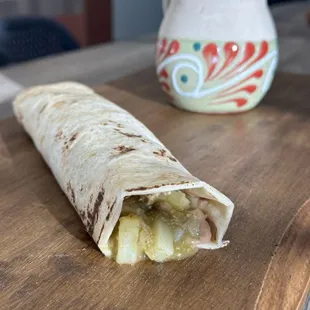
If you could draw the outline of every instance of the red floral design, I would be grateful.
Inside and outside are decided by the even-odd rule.
[[[214,87],[214,81],[219,81],[224,85],[228,86],[223,88],[213,94],[209,104],[213,105],[235,102],[238,107],[242,107],[248,103],[248,97],[244,94],[254,94],[258,89],[257,81],[261,79],[264,75],[263,69],[257,63],[265,58],[269,51],[269,43],[263,40],[257,49],[253,42],[247,42],[241,46],[235,42],[226,42],[221,49],[214,41],[207,44],[197,53],[202,53],[205,64],[206,71],[204,79],[204,85],[208,87],[208,83]],[[158,65],[170,57],[177,54],[180,49],[180,42],[174,40],[169,43],[167,39],[159,40],[157,47],[156,60]],[[169,76],[167,69],[163,68],[158,74],[163,90],[169,93],[171,89],[168,84]],[[228,83],[236,79],[236,83]],[[257,65],[257,70],[253,72],[255,70],[254,65]],[[239,75],[242,80],[237,80]],[[242,78],[240,74],[246,74]],[[246,76],[247,69],[249,72]]]

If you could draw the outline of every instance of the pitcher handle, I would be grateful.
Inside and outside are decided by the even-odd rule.
[[[165,14],[169,6],[171,1],[169,0],[162,0],[163,13]]]

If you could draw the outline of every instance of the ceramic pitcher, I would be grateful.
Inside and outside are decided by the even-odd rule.
[[[159,31],[156,53],[157,74],[162,87],[174,104],[181,108],[191,111],[209,113],[233,113],[245,111],[253,108],[259,103],[270,87],[273,79],[278,59],[277,37],[275,28],[266,0],[163,0],[163,6],[165,15]]]

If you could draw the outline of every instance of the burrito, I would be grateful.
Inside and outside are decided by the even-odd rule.
[[[17,96],[13,104],[13,109],[17,119],[32,139],[37,149],[41,154],[81,219],[87,231],[103,254],[121,264],[133,264],[142,260],[149,259],[158,262],[183,259],[193,255],[200,249],[216,249],[227,245],[228,241],[222,241],[232,216],[234,205],[228,198],[211,186],[191,175],[161,142],[143,124],[122,108],[97,94],[90,88],[74,82],[65,82],[49,85],[37,86],[24,91]]]

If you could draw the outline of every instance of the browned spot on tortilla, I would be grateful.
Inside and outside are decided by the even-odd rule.
[[[67,191],[71,198],[73,204],[75,204],[75,194],[70,182],[68,182],[67,187]]]
[[[109,208],[109,211],[106,217],[106,221],[105,222],[108,221],[109,221],[110,217],[113,212],[114,207],[116,203],[116,199],[111,205]],[[105,226],[105,223],[103,223],[102,227],[101,228],[97,242],[98,243],[100,239]]]
[[[91,219],[92,219],[92,214],[93,214],[89,208],[89,204],[87,207],[87,214],[86,212],[87,217],[86,224],[85,223],[86,229],[91,236],[93,234],[94,226]]]
[[[155,186],[146,187],[142,187],[142,186],[137,188],[129,189],[125,190],[128,192],[137,191],[150,189],[154,188],[158,188],[161,186],[159,185],[153,185]]]
[[[146,140],[142,138],[141,141],[144,143],[148,142]]]
[[[77,138],[78,134],[79,133],[74,133],[70,139],[69,141],[72,142]]]
[[[150,189],[157,188],[165,186],[169,186],[185,184],[189,182],[184,181],[180,181],[182,182],[171,183],[159,185],[157,185],[146,187],[141,187],[130,189],[125,190],[128,192],[137,191],[142,191]]]
[[[177,162],[176,158],[175,158],[172,156],[168,156],[166,157],[172,161]]]
[[[100,190],[102,191],[99,191],[97,198],[94,205],[94,215],[97,219],[98,216],[99,208],[103,200],[104,196],[104,189]]]
[[[57,132],[56,137],[56,138],[60,139],[62,137],[63,133],[63,131],[61,129]]]
[[[157,151],[152,152],[154,153],[153,154],[164,157],[166,155],[166,151],[167,150],[161,149]]]
[[[90,195],[89,203],[92,203],[93,198],[93,194]]]
[[[62,150],[63,150],[64,153],[66,149],[67,150],[69,147],[68,143],[67,142],[66,140],[64,143],[64,146]]]
[[[105,226],[105,223],[103,223],[103,224],[100,231],[99,236],[97,240],[97,242],[98,244],[100,239]]]
[[[119,133],[128,137],[133,138],[142,138],[142,136],[141,135],[137,135],[123,132],[119,130],[118,131]]]
[[[65,101],[58,101],[60,102],[56,102],[56,103],[52,105],[53,107],[57,108],[63,105],[64,103],[65,105]]]
[[[116,203],[116,199],[109,208],[109,211],[106,217],[106,221],[109,221],[111,215],[113,211],[113,209]]]
[[[116,128],[114,128],[115,131],[119,131],[119,129],[117,129],[120,128],[124,128],[125,127],[121,124],[111,120],[108,121],[99,123],[101,124],[105,126],[106,126],[110,124],[115,124],[117,126],[118,128]]]
[[[80,188],[81,193],[82,192],[84,188],[83,189],[83,184]]]
[[[113,149],[117,151],[121,154],[124,154],[135,150],[135,148],[133,147],[127,147],[123,145],[121,145],[116,147]]]
[[[110,215],[111,217],[112,210],[110,210],[107,215],[106,220],[107,221],[109,221]]]
[[[172,161],[177,162],[176,158],[175,158],[172,156],[167,154],[167,151],[163,149],[159,149],[161,150],[155,151],[154,150],[153,154],[163,157],[165,157]]]
[[[40,110],[39,113],[39,115],[46,109],[47,105],[46,103]]]
[[[87,214],[90,224],[88,228],[89,233],[92,235],[94,230],[94,227],[98,219],[99,211],[101,205],[104,197],[104,189],[101,189],[98,194],[98,195],[94,204],[94,207],[92,211],[88,209]]]
[[[137,187],[139,188],[129,189],[125,190],[128,192],[142,190],[146,190],[149,188],[147,187]],[[155,185],[157,186],[151,187],[153,188],[157,188],[160,186]]]
[[[63,153],[67,150],[68,150],[70,145],[69,146],[69,141],[71,144],[74,140],[73,141],[69,140],[64,140],[64,145],[62,149]]]

